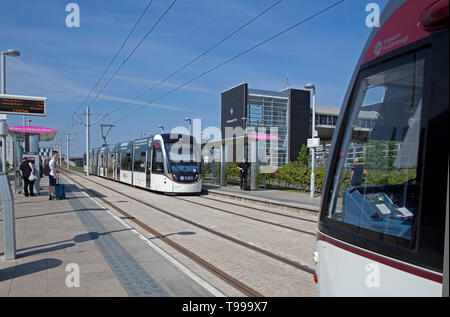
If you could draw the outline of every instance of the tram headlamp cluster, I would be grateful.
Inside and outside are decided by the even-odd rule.
[[[193,181],[198,181],[201,177],[201,175],[199,174],[195,174],[193,177],[193,179],[188,178],[182,175],[180,176],[175,175],[177,174],[168,174],[168,176],[171,180],[176,181],[186,181],[184,180]]]
[[[184,176],[178,176],[175,174],[168,174],[170,179],[174,181],[182,181],[184,180]]]

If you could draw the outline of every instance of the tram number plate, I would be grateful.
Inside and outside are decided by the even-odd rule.
[[[194,179],[194,177],[192,176],[185,176],[184,179],[188,181],[193,181]]]

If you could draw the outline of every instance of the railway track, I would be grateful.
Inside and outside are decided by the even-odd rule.
[[[166,236],[165,236],[152,227],[136,218],[115,204],[110,202],[96,192],[88,188],[73,178],[69,176],[67,172],[63,172],[63,175],[69,179],[79,187],[85,190],[90,196],[98,199],[124,216],[130,221],[136,224],[159,239],[175,249],[195,262],[217,277],[224,281],[241,292],[245,295],[251,297],[263,297],[263,295],[252,288],[226,273],[214,265],[192,252],[182,246]],[[112,190],[115,192],[119,193],[118,191]]]
[[[241,204],[235,202],[222,200],[211,197],[207,197],[203,195],[199,197],[201,197],[205,199],[222,203],[225,203],[230,205],[234,205],[240,207],[251,208],[252,210],[259,211],[264,213],[276,215],[278,216],[290,218],[313,223],[317,223],[317,220],[314,220],[302,217],[290,215],[279,212],[266,210],[266,209],[259,208],[255,206],[249,207],[244,206]]]
[[[209,205],[183,198],[179,197],[172,197],[192,204],[193,204],[209,208],[230,214],[260,222],[268,224],[282,228],[287,229],[305,234],[310,235],[315,237],[316,233],[305,230],[299,229],[294,227],[288,226],[281,224],[253,217],[252,217],[238,213],[228,210],[214,206]],[[227,202],[219,201],[222,203],[229,203]]]
[[[248,286],[230,276],[202,258],[161,234],[155,229],[131,215],[116,205],[110,202],[93,190],[89,190],[86,186],[75,180],[64,170],[64,175],[79,186],[89,192],[91,196],[98,198],[107,205],[116,210],[130,220],[157,237],[183,254],[187,256],[206,269],[243,293],[248,296],[253,296],[257,297],[262,295]],[[107,186],[107,189],[141,204],[179,220],[206,231],[214,235],[259,253],[307,273],[314,274],[314,269],[302,263],[281,256],[218,231],[176,214],[164,208],[159,207],[113,188]],[[166,196],[167,197],[210,208],[238,216],[248,218],[257,221],[302,233],[308,235],[315,235],[315,233],[284,225],[236,213],[229,210],[191,201],[180,197]],[[80,171],[75,174],[81,178],[99,186],[105,187],[105,185],[84,176]],[[291,216],[296,218],[300,217]],[[284,216],[291,217],[289,215]]]
[[[314,232],[297,228],[291,226],[287,226],[282,224],[264,220],[259,218],[247,216],[230,210],[210,205],[211,204],[202,203],[194,201],[177,196],[166,196],[171,198],[181,200],[193,204],[213,209],[219,211],[245,218],[264,223],[290,230],[302,233],[313,236],[316,236],[316,232]],[[237,206],[241,208],[251,209],[253,211],[258,211],[262,213],[274,215],[289,218],[298,220],[310,223],[317,223],[317,220],[314,220],[302,217],[285,214],[280,212],[272,211],[256,207],[250,207],[242,205],[237,203],[204,196],[198,196],[205,200],[213,201],[229,205]],[[103,185],[89,179],[91,181],[99,185],[103,186]],[[141,190],[145,190],[145,189],[138,187],[134,187]]]

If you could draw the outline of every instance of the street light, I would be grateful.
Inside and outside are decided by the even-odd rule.
[[[305,89],[311,89],[313,90],[312,101],[312,138],[316,138],[315,127],[315,108],[316,90],[314,85],[310,83],[309,83],[304,86]],[[311,147],[311,152],[312,156],[311,163],[311,180],[310,197],[314,197],[315,185],[315,176],[314,172],[315,164],[315,147]]]
[[[12,49],[7,49],[9,50],[3,51],[1,53],[1,78],[2,82],[1,89],[1,93],[4,94],[6,93],[6,89],[5,72],[5,56],[17,57],[20,56],[20,52],[16,50]]]
[[[243,131],[244,135],[243,152],[244,158],[248,159],[248,146],[247,129],[247,116],[246,118],[245,116],[240,119],[243,121]],[[247,142],[247,146],[246,148],[246,144]]]
[[[9,56],[16,57],[20,56],[20,52],[18,50],[10,49],[6,50],[8,51],[4,51],[5,55]]]
[[[9,56],[14,57],[20,56],[20,52],[16,50],[10,49],[9,49],[5,51],[1,51],[1,94],[6,94],[6,90],[5,69],[6,66],[5,61],[5,56]],[[2,141],[2,171],[6,173],[6,135],[1,135]],[[2,123],[1,124],[5,131],[7,131],[7,128],[6,119],[1,119]]]

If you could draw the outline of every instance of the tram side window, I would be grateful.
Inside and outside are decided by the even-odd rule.
[[[328,208],[328,219],[352,225],[350,230],[354,233],[404,247],[412,248],[414,222],[418,216],[420,184],[417,171],[419,150],[420,128],[423,94],[424,68],[424,59],[412,54],[378,70],[367,70],[361,74],[351,99],[351,106],[339,153],[339,157],[334,176],[334,183]],[[385,92],[382,98],[373,99],[374,90]],[[373,123],[369,125],[363,123],[368,121]]]
[[[145,151],[143,152],[135,152],[134,168],[134,172],[145,172],[145,167],[146,153]]]
[[[130,171],[131,169],[131,153],[122,153],[121,158],[121,163],[120,165],[122,170],[126,170]]]
[[[152,163],[152,173],[163,173],[164,171],[164,161],[162,152],[161,148],[153,148]]]

